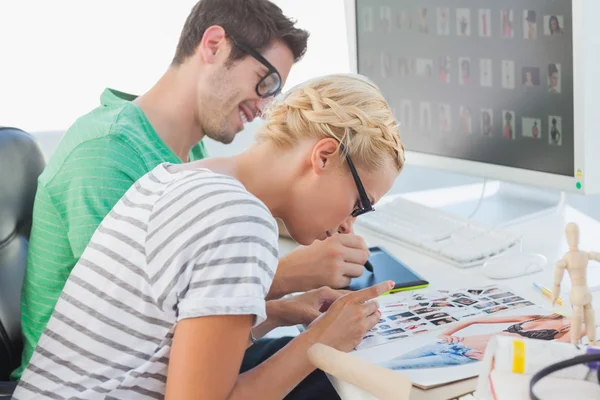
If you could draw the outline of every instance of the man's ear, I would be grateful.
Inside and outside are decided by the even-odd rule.
[[[217,25],[213,25],[206,30],[195,52],[200,56],[202,61],[207,64],[211,64],[214,63],[220,59],[224,59],[228,57],[231,49],[226,33],[222,27]]]
[[[317,174],[321,174],[330,169],[332,166],[337,164],[337,160],[338,154],[336,154],[339,146],[339,142],[332,138],[326,138],[317,142],[313,148],[311,155],[312,170]]]

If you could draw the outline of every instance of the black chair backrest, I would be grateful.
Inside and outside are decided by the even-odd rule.
[[[37,185],[37,180],[45,165],[43,154],[32,137],[23,131],[15,128],[0,127],[0,381],[7,380],[10,372],[20,364],[22,345],[22,338],[20,318],[20,294],[27,258],[28,241],[31,228],[33,206]]]

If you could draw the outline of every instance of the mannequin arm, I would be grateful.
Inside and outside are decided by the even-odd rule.
[[[552,305],[554,305],[558,298],[560,294],[560,287],[564,274],[565,270],[567,267],[567,263],[565,259],[561,259],[555,264],[554,277],[554,284],[552,296]]]
[[[600,253],[598,252],[589,252],[589,259],[592,260],[599,262],[600,262]]]

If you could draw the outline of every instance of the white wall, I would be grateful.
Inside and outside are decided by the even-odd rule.
[[[184,21],[196,0],[50,0],[0,0],[0,125],[13,125],[32,132],[65,129],[78,117],[98,105],[100,94],[105,87],[112,87],[135,93],[142,93],[154,83],[169,65]],[[289,78],[287,87],[314,75],[347,70],[347,49],[344,24],[343,0],[275,0],[286,14],[298,20],[298,24],[312,32],[306,57],[294,69]]]

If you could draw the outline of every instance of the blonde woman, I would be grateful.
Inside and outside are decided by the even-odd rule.
[[[56,398],[251,398],[274,399],[283,398],[313,370],[305,353],[317,341],[346,352],[355,347],[380,318],[375,298],[392,287],[388,281],[362,291],[343,295],[330,289],[318,289],[293,298],[265,302],[278,261],[276,216],[283,221],[290,235],[303,246],[347,230],[355,217],[373,210],[373,206],[389,189],[404,165],[404,151],[393,114],[376,85],[357,75],[333,75],[310,81],[275,100],[265,114],[266,122],[258,134],[257,144],[236,157],[207,159],[182,165],[162,164],[136,182],[102,222],[68,280],[54,312],[14,395],[20,400],[41,395]],[[244,350],[274,327],[309,322],[309,328],[266,361],[249,371],[239,374]]]

